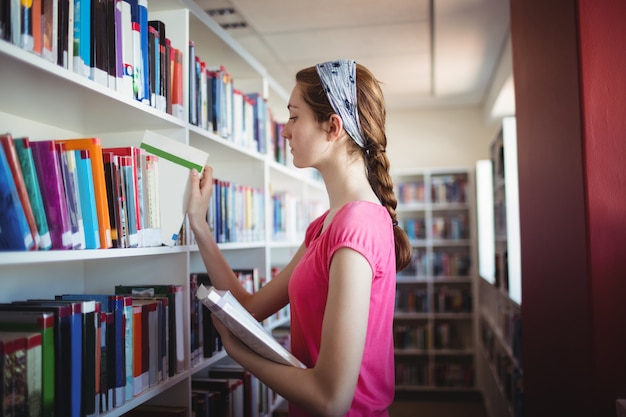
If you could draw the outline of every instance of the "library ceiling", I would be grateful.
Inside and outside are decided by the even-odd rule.
[[[509,36],[509,0],[390,0],[383,2],[376,0],[318,0],[314,2],[303,0],[196,0],[198,4],[265,68],[272,78],[288,93],[291,89],[295,72],[305,66],[336,58],[352,58],[370,68],[383,84],[388,108],[409,108],[469,105],[480,105],[484,100]]]

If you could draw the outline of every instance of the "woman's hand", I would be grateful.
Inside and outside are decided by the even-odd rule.
[[[205,223],[210,200],[213,193],[213,183],[212,168],[209,166],[205,166],[201,176],[195,169],[192,169],[190,173],[190,192],[187,212],[191,227]]]
[[[253,352],[246,345],[227,328],[215,314],[212,314],[211,316],[214,326],[220,335],[222,344],[224,348],[231,358],[237,361],[238,356],[238,352],[248,351],[249,352]]]

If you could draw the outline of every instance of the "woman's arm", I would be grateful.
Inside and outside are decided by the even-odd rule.
[[[296,403],[314,415],[327,416],[342,416],[347,412],[352,402],[360,369],[366,336],[372,277],[372,270],[366,259],[353,249],[343,248],[334,254],[330,269],[330,281],[329,294],[324,316],[320,354],[314,368],[305,370],[293,367],[276,364],[257,355],[240,342],[216,318],[214,320],[228,354],[263,382],[288,400]]]
[[[299,249],[289,264],[275,277],[255,294],[249,294],[239,281],[221,252],[207,223],[206,216],[213,191],[212,167],[206,166],[201,177],[194,169],[191,173],[190,194],[187,215],[206,270],[211,280],[212,285],[221,290],[229,290],[242,305],[256,318],[260,321],[273,314],[288,303],[287,285],[293,269],[304,252],[304,246]]]

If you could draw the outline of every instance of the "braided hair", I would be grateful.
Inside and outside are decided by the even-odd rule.
[[[400,271],[408,266],[411,260],[411,247],[407,236],[403,229],[399,227],[396,213],[397,201],[394,192],[392,179],[389,172],[390,162],[386,154],[387,139],[385,131],[386,113],[383,94],[378,81],[367,68],[357,63],[356,72],[356,82],[358,113],[361,128],[366,144],[361,148],[354,141],[350,141],[354,152],[361,152],[366,163],[368,180],[372,189],[382,204],[388,211],[393,224],[396,259],[396,270]],[[308,67],[296,73],[296,80],[301,89],[304,100],[312,109],[318,122],[323,122],[329,120],[330,116],[335,113],[322,86],[315,67]]]

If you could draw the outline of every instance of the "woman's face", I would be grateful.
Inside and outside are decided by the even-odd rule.
[[[284,138],[288,140],[293,158],[294,165],[299,168],[310,167],[314,167],[318,168],[323,160],[327,156],[325,152],[329,147],[330,143],[327,139],[327,133],[324,129],[325,123],[318,123],[312,110],[303,100],[300,88],[297,84],[293,90],[289,100],[288,108],[289,112],[289,120],[284,126],[282,134]]]

